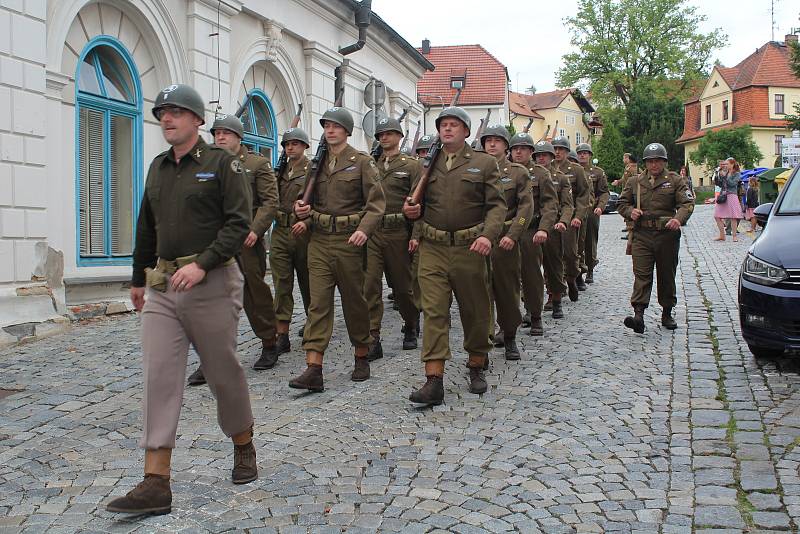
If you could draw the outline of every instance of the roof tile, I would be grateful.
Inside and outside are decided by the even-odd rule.
[[[459,45],[455,46],[432,46],[429,53],[423,56],[436,66],[434,71],[425,72],[422,79],[418,83],[418,100],[425,105],[440,105],[451,101],[456,91],[451,88],[451,76],[466,71],[466,83],[459,99],[459,105],[501,104],[505,103],[508,84],[508,78],[505,66],[480,45]]]

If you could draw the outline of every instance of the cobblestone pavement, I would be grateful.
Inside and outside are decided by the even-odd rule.
[[[658,326],[659,306],[648,309],[646,334],[639,336],[622,327],[632,281],[618,215],[602,217],[600,264],[594,286],[565,308],[566,318],[556,323],[546,313],[544,338],[520,336],[523,360],[506,363],[499,348],[491,357],[490,390],[484,396],[469,395],[460,327],[455,307],[452,338],[457,353],[446,372],[446,404],[432,409],[413,409],[406,397],[423,379],[417,351],[401,352],[400,318],[388,306],[383,358],[372,365],[373,378],[361,384],[348,381],[353,359],[340,314],[325,365],[326,392],[307,396],[287,388],[288,379],[305,366],[297,337],[293,337],[294,350],[273,370],[256,373],[249,368],[260,348],[245,320],[241,323],[240,355],[247,368],[254,408],[260,480],[238,487],[229,482],[233,448],[216,426],[215,403],[206,387],[187,389],[173,466],[173,514],[159,517],[119,517],[104,511],[103,502],[127,491],[141,479],[142,452],[135,446],[140,432],[141,376],[137,317],[133,314],[77,326],[65,334],[0,352],[0,390],[22,390],[0,400],[0,532],[130,532],[134,531],[369,532],[623,532],[663,533],[795,530],[800,523],[800,366],[793,360],[755,361],[740,336],[734,278],[751,238],[744,236],[739,243],[711,243],[715,231],[709,208],[700,206],[683,234],[679,279],[678,330],[672,333]]]

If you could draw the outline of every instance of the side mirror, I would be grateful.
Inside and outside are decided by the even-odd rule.
[[[773,206],[773,203],[766,203],[760,205],[754,209],[754,215],[757,221],[762,227],[766,226],[771,210]]]

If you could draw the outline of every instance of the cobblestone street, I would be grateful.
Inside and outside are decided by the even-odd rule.
[[[545,337],[533,338],[520,331],[521,362],[505,362],[501,348],[492,354],[486,395],[470,395],[457,308],[453,306],[453,358],[445,372],[445,404],[432,409],[415,409],[406,398],[424,379],[418,351],[401,351],[401,320],[388,303],[384,326],[384,358],[373,363],[370,381],[351,383],[352,354],[339,307],[332,344],[325,358],[325,393],[308,395],[287,388],[288,380],[306,366],[295,322],[292,327],[292,349],[272,371],[252,371],[261,346],[242,316],[239,353],[250,383],[260,474],[259,481],[238,487],[231,484],[232,445],[217,427],[215,402],[206,386],[186,390],[173,466],[173,512],[161,517],[124,517],[106,512],[103,503],[125,493],[141,479],[143,452],[136,447],[140,432],[141,371],[138,318],[133,313],[73,326],[67,333],[11,348],[0,353],[0,390],[19,390],[0,400],[0,532],[153,532],[202,531],[299,532],[632,532],[653,533],[798,531],[800,512],[800,360],[755,361],[740,335],[735,278],[751,239],[742,233],[740,243],[710,241],[716,232],[710,207],[699,206],[683,233],[678,279],[677,331],[663,330],[654,293],[643,336],[621,326],[629,307],[632,274],[618,215],[603,215],[596,280],[575,304],[565,301],[565,319],[555,321],[545,312]],[[192,353],[187,375],[197,366]]]

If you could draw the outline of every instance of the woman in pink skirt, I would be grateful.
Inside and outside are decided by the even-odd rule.
[[[713,239],[716,241],[725,241],[725,225],[723,221],[727,219],[730,220],[732,239],[734,241],[738,241],[737,232],[739,222],[743,217],[742,209],[737,192],[741,177],[739,164],[732,158],[730,158],[720,165],[719,182],[718,184],[722,189],[717,199],[714,212],[714,216],[719,232],[719,236]],[[718,201],[723,196],[727,199],[723,202]]]

